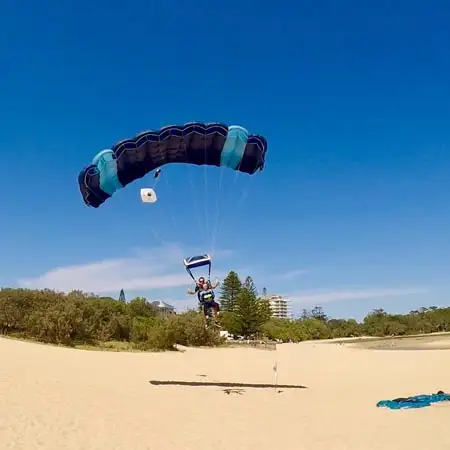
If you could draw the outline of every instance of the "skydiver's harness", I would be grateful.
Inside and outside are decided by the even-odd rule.
[[[207,289],[209,290],[201,291],[199,292],[198,296],[199,302],[203,305],[207,305],[210,303],[214,302],[215,296],[214,291],[211,289]]]
[[[215,302],[214,297],[215,299],[215,295],[212,289],[209,289],[205,291],[199,291],[199,295],[198,295],[200,306],[200,307],[203,311],[203,313],[207,318],[210,314],[211,309],[216,311],[214,312],[218,313],[219,311],[219,305]]]

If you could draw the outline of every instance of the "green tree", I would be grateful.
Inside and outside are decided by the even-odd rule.
[[[270,302],[264,298],[260,298],[257,305],[260,318],[260,321],[263,323],[267,322],[271,319],[272,315],[272,311],[271,309]]]
[[[327,323],[329,330],[330,328],[331,337],[335,338],[350,337],[358,337],[362,335],[362,328],[360,324],[356,320],[352,319],[347,320],[343,319],[330,319]]]
[[[368,335],[373,336],[384,336],[385,330],[385,325],[388,319],[388,314],[382,309],[375,309],[364,318],[363,323],[364,332]]]
[[[323,322],[327,322],[328,321],[328,317],[327,316],[324,312],[323,308],[319,306],[315,306],[311,311],[311,318],[313,318],[319,320]]]
[[[303,320],[305,320],[311,318],[311,312],[305,308],[303,308],[302,311],[300,318]]]
[[[157,350],[174,349],[176,344],[191,346],[216,345],[221,342],[219,332],[205,328],[202,315],[193,311],[168,317],[157,317],[155,308],[146,298],[137,298],[128,303],[76,290],[66,294],[48,289],[39,290],[0,288],[0,333],[21,337],[26,337],[46,342],[71,346],[81,343],[97,345],[111,341],[126,341],[125,346]],[[258,296],[252,277],[247,277],[242,285],[236,273],[231,271],[222,288],[222,305],[225,309],[221,315],[222,326],[232,334],[252,337],[262,333],[268,338],[284,342],[296,342],[308,339],[322,339],[332,337],[354,337],[363,335],[380,336],[405,336],[413,334],[450,331],[450,308],[440,308],[433,306],[419,308],[406,314],[390,314],[381,309],[373,310],[360,323],[355,320],[330,319],[321,308],[314,308],[310,311],[304,310],[300,319],[291,321],[269,318],[270,308],[268,302]]]
[[[223,330],[228,331],[231,335],[236,336],[240,335],[241,331],[241,328],[237,313],[230,311],[223,311],[220,316],[220,324]]]
[[[253,280],[251,276],[247,276],[242,286],[242,287],[250,292],[256,297],[257,297],[257,290]]]
[[[220,302],[222,311],[233,311],[235,307],[237,297],[241,291],[242,285],[237,273],[233,271],[230,271],[226,278],[225,278],[221,287],[220,296]]]
[[[137,317],[157,317],[157,311],[155,306],[149,302],[144,298],[140,297],[136,297],[129,302],[127,306],[129,313],[132,318]]]
[[[236,299],[234,311],[236,315],[235,317],[239,330],[239,334],[247,338],[251,337],[262,331],[262,327],[270,319],[270,307],[267,302],[260,300],[257,296],[257,290],[251,277],[247,277],[239,294]]]
[[[314,318],[309,319],[301,320],[298,326],[303,327],[308,340],[325,339],[330,338],[330,330],[325,323],[321,320]]]

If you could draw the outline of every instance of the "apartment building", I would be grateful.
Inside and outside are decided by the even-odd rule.
[[[273,317],[281,319],[292,319],[292,312],[289,300],[281,296],[277,295],[273,295],[266,297],[269,302]]]

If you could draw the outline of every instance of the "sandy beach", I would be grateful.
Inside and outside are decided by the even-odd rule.
[[[65,449],[82,450],[180,450],[184,449],[207,450],[295,450],[335,450],[416,449],[439,450],[450,448],[450,404],[443,403],[422,409],[394,411],[375,407],[378,400],[450,390],[450,353],[433,347],[428,339],[414,342],[415,349],[384,350],[380,340],[376,348],[364,348],[369,344],[322,342],[278,345],[276,351],[246,348],[190,349],[180,352],[152,353],[113,353],[61,348],[0,338],[0,441],[2,450]],[[278,368],[278,383],[285,386],[278,389],[273,388],[275,361]],[[442,338],[438,347],[445,348]]]

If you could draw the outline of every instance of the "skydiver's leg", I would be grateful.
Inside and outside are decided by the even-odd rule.
[[[220,311],[220,307],[219,303],[214,301],[213,303],[214,313],[214,322],[216,327],[221,328],[223,328],[222,327],[219,322]]]

